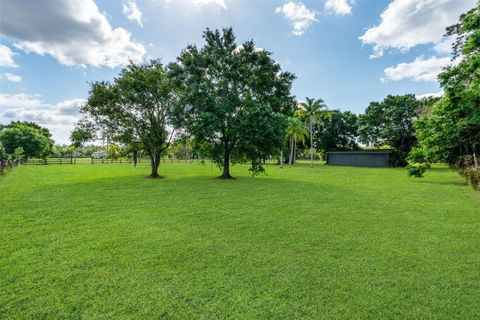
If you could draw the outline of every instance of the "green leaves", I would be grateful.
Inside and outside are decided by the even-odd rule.
[[[243,161],[246,157],[252,164],[252,169],[254,173],[262,171],[257,161],[271,154],[282,145],[282,139],[285,126],[285,117],[292,112],[293,100],[290,91],[294,75],[281,71],[280,65],[271,58],[270,52],[256,48],[252,40],[238,46],[232,29],[210,31],[204,32],[205,46],[199,49],[192,45],[183,50],[176,63],[168,67],[181,93],[181,100],[176,109],[176,123],[183,125],[196,142],[212,144],[211,155],[219,166],[227,166],[225,175],[229,175],[228,166],[230,161]]]
[[[178,101],[177,88],[160,62],[152,59],[149,63],[139,64],[131,64],[122,70],[117,78],[111,83],[101,81],[92,84],[88,101],[81,111],[84,113],[86,122],[90,122],[98,129],[103,132],[111,139],[132,146],[135,151],[141,149],[137,146],[141,144],[143,149],[148,153],[152,161],[152,176],[157,177],[157,170],[161,153],[166,150],[174,134],[173,111]],[[89,133],[78,126],[72,137],[75,143],[80,143],[85,138],[90,138]]]
[[[27,158],[35,157],[42,158],[46,157],[52,152],[53,142],[50,138],[50,132],[46,129],[34,123],[17,121],[11,123],[4,129],[0,133],[0,142],[3,146],[6,154],[10,154],[12,156],[20,156],[20,148],[22,148],[21,156]]]
[[[391,146],[396,150],[395,157],[396,155],[395,165],[402,166],[406,165],[406,157],[411,148],[417,144],[417,140],[413,123],[418,116],[420,111],[420,102],[416,99],[414,95],[408,94],[409,95],[397,96],[389,95],[381,102],[372,102],[367,108],[364,115],[359,116],[359,131],[360,139],[363,143],[376,146],[380,146],[386,144]]]

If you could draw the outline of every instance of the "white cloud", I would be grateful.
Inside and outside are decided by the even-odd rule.
[[[137,6],[135,1],[133,0],[128,0],[127,2],[122,5],[122,11],[125,16],[130,20],[135,21],[142,27],[143,27],[142,18],[142,13]]]
[[[317,21],[316,16],[316,12],[309,9],[301,2],[296,3],[291,1],[282,6],[275,9],[275,13],[283,13],[284,17],[290,22],[293,28],[292,33],[298,36],[304,34],[307,29],[313,22]]]
[[[417,100],[418,99],[421,99],[431,97],[442,97],[444,96],[444,92],[442,91],[438,91],[440,92],[427,93],[420,95],[416,95]]]
[[[39,95],[29,95],[22,92],[17,94],[0,94],[0,119],[4,119],[5,122],[15,120],[32,121],[48,128],[52,133],[54,140],[58,143],[68,143],[69,134],[73,128],[75,122],[80,118],[79,109],[85,103],[85,99],[77,99],[67,100],[54,104],[46,103],[40,99]]]
[[[220,7],[226,10],[227,8],[227,6],[224,0],[192,0],[192,2],[196,7],[200,7],[208,5],[215,5]]]
[[[21,76],[12,73],[8,73],[8,72],[3,74],[3,78],[11,82],[21,82],[22,78]]]
[[[13,55],[16,54],[12,52],[10,48],[4,45],[0,44],[0,66],[3,67],[18,67],[18,66],[13,60]]]
[[[352,9],[352,5],[353,1],[343,0],[326,0],[324,5],[326,10],[332,13],[340,15],[346,15],[351,13]]]
[[[115,67],[126,64],[129,60],[140,61],[145,53],[145,47],[140,43],[133,41],[130,32],[122,28],[113,29],[105,15],[101,13],[93,0],[43,1],[26,0],[21,1],[3,0],[2,5],[2,27],[0,31],[2,35],[15,41],[15,46],[20,49],[42,55],[47,54],[51,55],[61,63],[67,65],[85,65]]]
[[[13,108],[18,108],[22,107],[31,108],[39,107],[43,105],[42,101],[38,99],[38,95],[28,95],[24,93],[12,94],[0,94],[0,107]]]
[[[377,58],[383,55],[385,50],[392,49],[396,49],[405,52],[418,45],[424,45],[429,44],[438,45],[442,42],[446,27],[458,22],[459,16],[475,6],[476,0],[393,0],[381,15],[381,22],[376,26],[369,28],[360,38],[364,44],[368,44],[373,46],[373,53],[369,58]],[[437,49],[445,50],[445,48],[437,47]]]
[[[437,78],[437,75],[441,72],[443,68],[451,63],[450,58],[446,57],[442,58],[432,57],[425,59],[422,57],[417,57],[413,62],[407,63],[400,63],[393,67],[386,68],[384,71],[385,75],[388,80],[397,81],[405,79],[411,79],[418,81],[435,82]]]

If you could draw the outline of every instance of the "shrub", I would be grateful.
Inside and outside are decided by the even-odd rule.
[[[426,172],[427,168],[429,168],[429,165],[425,163],[409,163],[407,166],[408,175],[411,177],[420,178],[422,178],[424,173]]]

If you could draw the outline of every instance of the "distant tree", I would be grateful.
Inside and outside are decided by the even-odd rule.
[[[287,119],[288,123],[286,131],[286,136],[288,140],[290,146],[289,163],[289,168],[296,160],[296,154],[297,142],[304,142],[306,137],[308,136],[308,132],[303,122],[299,118],[291,117]]]
[[[365,114],[359,116],[359,135],[362,142],[368,145],[379,146],[387,144],[395,150],[394,166],[403,166],[407,165],[406,158],[409,152],[418,142],[416,137],[413,123],[418,116],[419,110],[419,102],[414,95],[408,94],[407,95],[397,96],[389,95],[381,102],[371,102],[366,109]]]
[[[305,119],[306,125],[307,125],[310,138],[310,153],[311,167],[313,167],[313,159],[315,150],[314,147],[314,125],[317,121],[322,113],[327,107],[327,106],[322,99],[314,99],[306,97],[306,101],[298,103],[300,108],[297,112],[298,115]]]
[[[43,128],[35,124],[22,122],[13,122],[0,132],[0,141],[4,147],[7,154],[14,155],[15,151],[19,147],[23,148],[24,153],[23,154],[25,158],[37,157],[38,158],[44,158],[51,154],[53,142],[47,135],[48,129]]]
[[[13,121],[8,124],[5,128],[12,128],[18,126],[25,126],[33,128],[38,130],[43,135],[48,138],[51,142],[51,143],[53,147],[54,142],[52,138],[52,135],[48,128],[43,127],[38,124],[34,122],[24,121]]]
[[[172,110],[178,102],[176,88],[168,76],[166,71],[159,61],[153,60],[148,63],[140,64],[131,64],[122,70],[117,78],[111,83],[103,81],[93,83],[90,92],[87,103],[82,107],[81,111],[85,116],[86,121],[90,121],[98,130],[107,131],[113,140],[118,139],[127,144],[140,143],[150,159],[151,165],[151,177],[158,177],[158,170],[162,153],[168,148],[175,131],[172,122]]]
[[[87,142],[93,139],[95,130],[93,126],[90,122],[86,121],[80,121],[76,123],[74,130],[70,133],[70,139],[71,143],[74,148],[74,156],[75,160],[73,161],[76,163],[77,156],[81,147]]]
[[[328,151],[341,150],[351,150],[358,149],[357,137],[358,125],[358,117],[353,113],[348,111],[344,112],[337,110],[332,110],[319,115],[316,128],[314,131],[316,138],[314,142],[318,148],[324,153]]]
[[[221,178],[226,179],[230,178],[230,163],[247,159],[251,162],[251,173],[256,174],[264,170],[259,160],[276,152],[282,144],[286,122],[286,115],[292,113],[293,99],[290,92],[294,76],[287,72],[282,72],[280,65],[273,60],[270,53],[264,50],[259,50],[251,40],[238,47],[232,28],[221,31],[207,30],[203,36],[207,44],[200,49],[192,44],[183,50],[176,63],[170,66],[173,74],[181,87],[182,99],[177,115],[179,120],[186,128],[197,144],[207,143],[211,145],[210,154],[215,162],[224,169]]]

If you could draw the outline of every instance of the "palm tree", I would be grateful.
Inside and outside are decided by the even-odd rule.
[[[304,142],[307,135],[308,137],[308,132],[305,127],[301,120],[297,118],[291,117],[287,119],[288,123],[286,132],[288,141],[289,141],[290,145],[289,167],[291,167],[294,156],[294,152],[296,148],[297,141]]]
[[[297,114],[304,118],[305,118],[305,123],[308,127],[308,131],[310,136],[310,149],[311,167],[313,167],[313,157],[314,153],[313,140],[313,123],[317,120],[319,116],[327,107],[327,106],[322,99],[316,99],[306,97],[306,101],[299,103],[300,110],[297,110]]]

